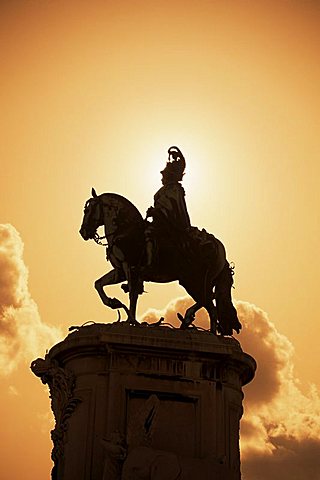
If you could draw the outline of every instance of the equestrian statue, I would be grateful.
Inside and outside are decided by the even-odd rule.
[[[91,197],[85,204],[83,220],[80,233],[84,240],[93,239],[99,244],[103,237],[107,240],[107,259],[114,268],[95,282],[95,287],[103,303],[113,309],[124,309],[127,315],[127,321],[133,325],[140,325],[136,318],[136,309],[138,297],[144,292],[144,282],[165,283],[178,280],[195,302],[192,306],[188,308],[183,316],[178,312],[182,330],[192,326],[197,311],[204,306],[210,316],[210,331],[215,334],[232,335],[234,330],[239,334],[241,327],[235,308],[232,303],[231,290],[233,283],[233,271],[226,258],[225,248],[221,242],[211,234],[191,225],[185,201],[185,193],[181,183],[186,165],[183,153],[176,147],[170,147],[168,160],[162,174],[162,186],[154,197],[154,205],[148,209],[145,220],[131,202],[122,196],[114,193],[104,193],[98,196],[93,188]],[[116,298],[111,298],[106,295],[104,287],[123,282],[122,289],[129,294],[129,308]],[[98,236],[97,230],[100,225],[105,227],[105,237]]]

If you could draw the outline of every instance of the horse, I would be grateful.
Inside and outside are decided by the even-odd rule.
[[[233,272],[226,258],[225,249],[222,242],[204,230],[200,231],[196,227],[192,227],[188,238],[184,239],[184,248],[181,247],[181,242],[175,236],[157,239],[157,264],[152,268],[146,268],[145,231],[150,223],[144,220],[137,208],[127,198],[115,193],[104,193],[98,196],[92,188],[92,197],[86,201],[80,233],[84,240],[94,239],[99,244],[101,238],[107,239],[107,259],[114,268],[95,282],[95,287],[103,303],[113,309],[124,309],[127,315],[127,321],[134,326],[140,324],[136,319],[136,310],[138,298],[144,291],[144,282],[166,283],[177,280],[193,299],[195,303],[187,309],[184,316],[177,314],[181,322],[180,328],[184,329],[192,325],[197,311],[203,307],[207,310],[210,320],[210,332],[215,334],[232,335],[234,330],[239,333],[241,326],[231,299],[231,289],[233,282]],[[111,298],[106,295],[104,287],[123,282],[122,289],[129,294],[129,308],[116,298]],[[105,237],[99,237],[97,229],[104,225]]]

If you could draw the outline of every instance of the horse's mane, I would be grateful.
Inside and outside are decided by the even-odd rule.
[[[131,202],[126,198],[121,195],[114,193],[104,193],[99,196],[103,204],[115,207],[119,209],[119,214],[122,220],[126,223],[133,223],[140,224],[144,223],[143,217],[139,211],[132,202]]]

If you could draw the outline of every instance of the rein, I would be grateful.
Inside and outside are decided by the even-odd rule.
[[[108,246],[108,243],[103,243],[102,241],[106,239],[106,236],[98,236],[100,235],[96,232],[93,237],[93,240],[99,245],[104,246]]]

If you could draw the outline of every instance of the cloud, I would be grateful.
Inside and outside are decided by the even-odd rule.
[[[29,362],[39,354],[43,355],[45,349],[62,338],[62,334],[58,328],[47,325],[41,320],[36,303],[32,300],[28,287],[28,271],[23,259],[23,243],[17,230],[11,224],[0,224],[0,373],[4,375],[12,372],[21,360]]]
[[[313,384],[307,393],[302,392],[299,379],[295,376],[293,356],[294,348],[290,341],[283,335],[279,333],[265,312],[255,306],[245,302],[237,302],[237,308],[240,319],[244,327],[244,334],[240,338],[243,349],[256,359],[258,366],[257,374],[255,380],[245,388],[244,417],[241,423],[242,468],[244,479],[275,480],[286,478],[297,480],[313,479],[320,480],[320,400],[319,393]]]
[[[194,303],[190,297],[180,297],[170,302],[164,310],[149,309],[145,312],[140,320],[148,323],[152,323],[158,321],[161,317],[165,317],[165,322],[173,326],[179,326],[181,322],[178,320],[177,315],[178,312],[184,315],[186,309]],[[201,310],[200,322],[196,321],[197,325],[200,323],[202,327],[206,316],[206,314],[203,315],[204,310]],[[197,318],[199,318],[199,312]],[[208,326],[205,327],[208,328]]]
[[[19,396],[19,393],[17,389],[14,385],[9,385],[8,389],[8,393],[12,396]]]
[[[294,373],[294,347],[287,337],[278,332],[274,324],[265,312],[254,305],[241,301],[235,302],[239,318],[243,326],[242,333],[237,337],[241,343],[243,350],[253,356],[257,362],[258,367],[255,379],[245,388],[244,415],[241,421],[241,455],[243,480],[282,480],[287,477],[293,480],[320,480],[320,397],[316,387],[312,385],[307,393],[302,393],[299,380]],[[170,303],[164,311],[149,310],[142,319],[151,322],[155,321],[164,315],[165,321],[178,326],[176,311],[183,313],[192,303],[191,298],[185,297]],[[209,328],[209,321],[206,312],[202,309],[197,313],[196,324],[204,328]]]

